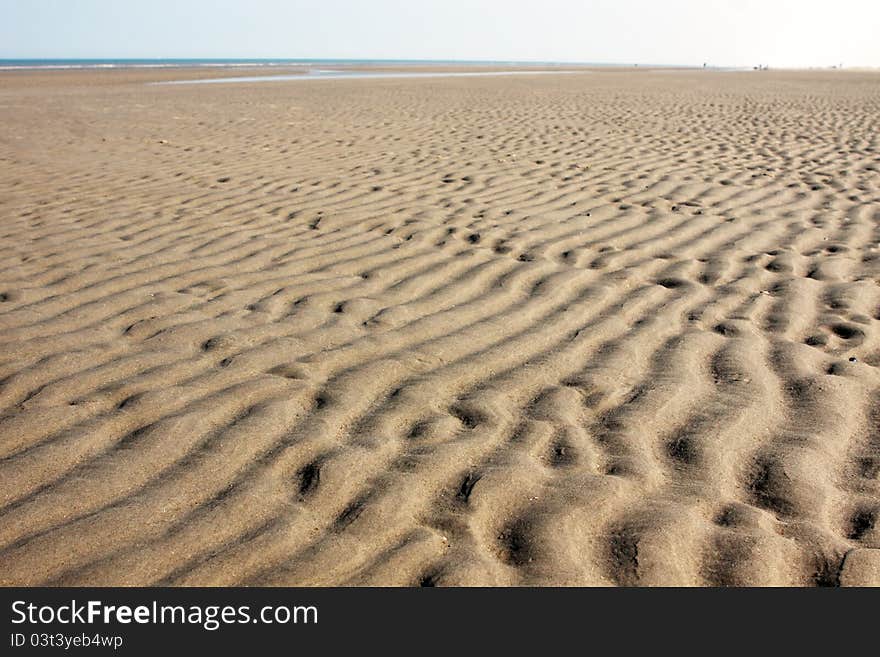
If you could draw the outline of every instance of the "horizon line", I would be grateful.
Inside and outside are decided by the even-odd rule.
[[[361,58],[339,57],[138,57],[41,57],[0,57],[1,63],[45,63],[49,66],[53,63],[144,63],[207,62],[220,64],[227,63],[280,63],[291,62],[314,63],[347,63],[446,64],[475,64],[536,65],[635,68],[642,67],[655,68],[702,69],[731,69],[752,70],[766,67],[781,70],[806,70],[823,69],[832,70],[855,69],[870,70],[880,68],[876,66],[861,65],[843,66],[842,63],[826,65],[794,66],[770,66],[766,64],[750,65],[710,64],[688,64],[562,60],[514,59],[463,59],[417,58],[365,57]]]

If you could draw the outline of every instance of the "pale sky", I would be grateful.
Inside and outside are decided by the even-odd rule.
[[[119,0],[0,0],[0,58],[332,58],[550,61],[739,66],[805,67],[839,65],[880,67],[880,0],[534,0],[530,2],[511,0]]]

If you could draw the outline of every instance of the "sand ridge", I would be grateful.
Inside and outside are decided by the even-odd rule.
[[[0,247],[0,580],[3,584],[340,585],[795,585],[880,584],[880,103],[877,74],[606,71],[581,75],[427,80],[341,80],[312,85],[274,83],[162,87],[143,84],[145,73],[88,84],[88,73],[0,76]]]

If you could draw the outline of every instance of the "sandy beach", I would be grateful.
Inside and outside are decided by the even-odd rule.
[[[0,71],[0,585],[641,585],[880,585],[880,73],[610,69],[537,76],[160,85],[147,82],[246,73],[222,70]]]

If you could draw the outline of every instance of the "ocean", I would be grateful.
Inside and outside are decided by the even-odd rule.
[[[163,58],[161,59],[0,59],[0,69],[37,69],[108,68],[135,67],[152,68],[187,67],[242,67],[364,65],[409,66],[422,65],[487,66],[563,66],[568,65],[614,67],[631,66],[627,64],[568,62],[448,60],[404,60],[382,59],[308,59],[304,58],[276,59],[264,59],[260,58],[238,59],[209,58],[205,59]]]

